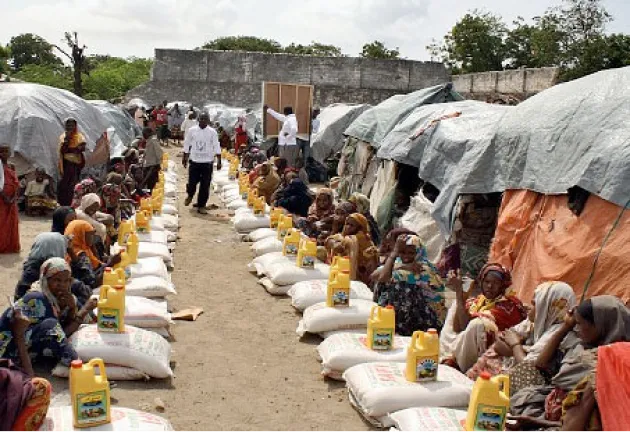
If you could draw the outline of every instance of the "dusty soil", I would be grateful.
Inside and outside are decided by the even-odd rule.
[[[154,400],[159,397],[167,405],[163,415],[179,430],[365,430],[370,429],[350,406],[343,384],[321,379],[315,348],[321,339],[313,337],[300,342],[295,332],[299,316],[291,308],[289,299],[269,296],[245,267],[251,258],[248,245],[240,242],[229,223],[213,221],[183,206],[186,175],[180,166],[180,202],[181,238],[175,252],[175,269],[172,276],[179,295],[169,298],[169,307],[177,311],[192,306],[202,307],[205,313],[195,322],[177,322],[173,329],[176,341],[172,343],[175,377],[168,381],[155,380],[147,382],[118,382],[111,395],[118,406],[155,411]],[[22,264],[36,235],[50,229],[50,220],[22,217],[21,226],[22,254],[0,256],[0,304],[3,310],[20,274]],[[67,390],[67,381],[52,378],[55,393]]]

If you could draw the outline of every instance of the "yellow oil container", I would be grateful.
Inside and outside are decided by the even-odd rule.
[[[144,198],[143,200],[142,198],[140,205],[140,209],[141,211],[146,213],[147,218],[150,220],[153,212],[153,210],[150,198]]]
[[[130,234],[135,232],[135,228],[133,220],[125,220],[120,223],[118,234],[118,245],[122,246],[126,245]]]
[[[281,215],[279,219],[278,226],[278,234],[277,238],[282,241],[289,231],[289,230],[293,228],[293,220],[291,215]]]
[[[368,320],[367,339],[367,344],[368,348],[373,350],[384,351],[392,349],[395,330],[395,311],[392,305],[386,307],[372,306],[370,317]]]
[[[125,330],[124,320],[125,310],[125,286],[121,285],[113,286],[103,285],[100,289],[100,294],[98,304],[97,327],[100,332],[121,333]]]
[[[298,255],[298,250],[301,239],[301,235],[300,231],[293,228],[291,228],[286,235],[283,240],[283,255],[288,256],[293,256]]]
[[[279,220],[282,215],[284,214],[282,209],[280,208],[272,207],[270,213],[270,228],[273,229],[278,227]]]
[[[253,208],[255,200],[258,198],[258,190],[256,189],[250,188],[248,192],[247,203],[248,207]]]
[[[493,377],[487,372],[483,371],[480,375],[473,388],[468,409],[465,427],[467,431],[479,430],[484,431],[501,431],[505,430],[506,416],[510,406],[510,390],[509,377],[505,375],[500,375]]]
[[[313,239],[305,239],[301,244],[298,251],[296,265],[303,268],[314,268],[316,260],[317,252],[317,242]]]
[[[249,181],[246,179],[240,178],[239,181],[239,194],[243,200],[247,200],[248,191],[249,185]]]
[[[72,361],[69,375],[69,385],[72,403],[74,423],[74,427],[79,428],[93,427],[111,422],[110,397],[110,389],[103,360],[96,357],[85,364],[80,360],[76,360]],[[95,372],[95,367],[99,368],[100,375],[98,377]]]
[[[115,269],[109,267],[104,270],[103,277],[103,285],[112,286],[122,285],[126,285],[126,280],[125,273],[123,269],[119,269],[113,270]]]
[[[407,380],[411,382],[425,382],[437,380],[437,376],[439,359],[439,336],[437,330],[430,328],[427,332],[419,331],[414,332],[412,338],[411,343],[407,350],[406,368],[405,375]]]
[[[329,282],[333,281],[338,273],[351,273],[350,263],[350,259],[347,257],[334,256],[330,269],[329,278]]]
[[[147,233],[151,231],[150,224],[150,219],[145,210],[138,212],[136,215],[136,228],[137,232],[143,233]]]
[[[162,212],[162,203],[158,194],[157,196],[153,196],[151,199],[152,209],[152,214],[155,216],[160,216]]]
[[[129,264],[136,264],[138,260],[139,246],[140,242],[137,233],[133,233],[129,236],[128,243],[126,249],[129,259]]]
[[[260,215],[260,216],[264,215],[266,206],[266,201],[264,196],[263,196],[256,198],[254,201],[253,207],[253,211],[254,215]]]
[[[350,303],[350,274],[345,272],[336,273],[334,280],[328,282],[327,289],[327,306],[330,307],[340,308],[349,307]]]
[[[128,279],[131,277],[129,266],[134,263],[126,249],[128,248],[124,248],[121,253],[121,262],[115,265],[114,268],[115,271],[121,270],[125,273],[125,278]]]

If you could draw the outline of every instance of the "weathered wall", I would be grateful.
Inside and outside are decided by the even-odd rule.
[[[478,99],[492,98],[498,95],[510,95],[522,100],[532,95],[554,86],[557,82],[559,73],[559,68],[549,68],[525,69],[458,75],[452,77],[454,89],[469,98]]]
[[[450,75],[442,63],[401,60],[377,60],[346,57],[334,58],[239,52],[170,50],[156,49],[151,81],[132,90],[127,94],[127,98],[138,97],[154,104],[164,100],[185,100],[199,106],[211,101],[224,103],[234,106],[250,106],[261,102],[262,81],[271,81],[315,85],[315,104],[323,106],[338,102],[376,104],[395,94],[405,93],[450,81]]]

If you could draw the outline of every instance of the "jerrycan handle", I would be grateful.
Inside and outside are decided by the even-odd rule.
[[[412,336],[410,347],[417,348],[418,348],[418,343],[420,343],[424,344],[424,339],[425,335],[423,331],[415,331]]]
[[[88,363],[89,366],[93,367],[97,366],[99,368],[99,372],[102,380],[107,381],[107,377],[106,372],[105,365],[103,360],[99,358],[95,358],[91,360]]]
[[[378,314],[379,308],[379,306],[373,305],[371,308],[370,315],[370,319],[372,319],[376,318],[375,315],[375,313]]]
[[[498,375],[494,377],[491,379],[501,385],[502,389],[500,390],[507,396],[505,397],[510,398],[510,381],[509,376],[505,375]]]
[[[112,287],[108,285],[103,285],[100,287],[99,298],[99,302],[106,300],[107,300],[109,291],[110,289],[111,291]]]

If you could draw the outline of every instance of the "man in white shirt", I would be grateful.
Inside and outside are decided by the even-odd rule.
[[[190,128],[186,134],[184,144],[183,166],[186,168],[189,164],[189,178],[187,186],[187,197],[185,201],[186,206],[190,205],[197,191],[197,187],[199,184],[199,192],[196,206],[200,214],[207,214],[206,206],[209,196],[209,192],[212,176],[213,162],[216,157],[217,163],[217,170],[221,170],[221,149],[219,143],[217,132],[209,126],[209,115],[206,113],[201,113],[199,120],[199,124]]]
[[[198,123],[196,119],[195,118],[196,116],[194,111],[190,111],[189,110],[187,119],[182,123],[181,129],[184,134],[184,138],[185,137],[188,130],[194,126],[198,125]]]
[[[311,153],[311,149],[314,138],[320,130],[320,122],[319,117],[320,111],[319,107],[312,110],[311,123],[311,129],[310,138],[308,143],[305,142],[302,148],[302,156],[304,163],[306,163]]]
[[[270,115],[283,124],[278,136],[278,140],[279,156],[286,159],[290,167],[295,167],[295,163],[299,153],[300,149],[297,144],[298,123],[292,107],[289,106],[284,108],[284,115],[281,114],[266,106],[264,108]]]

